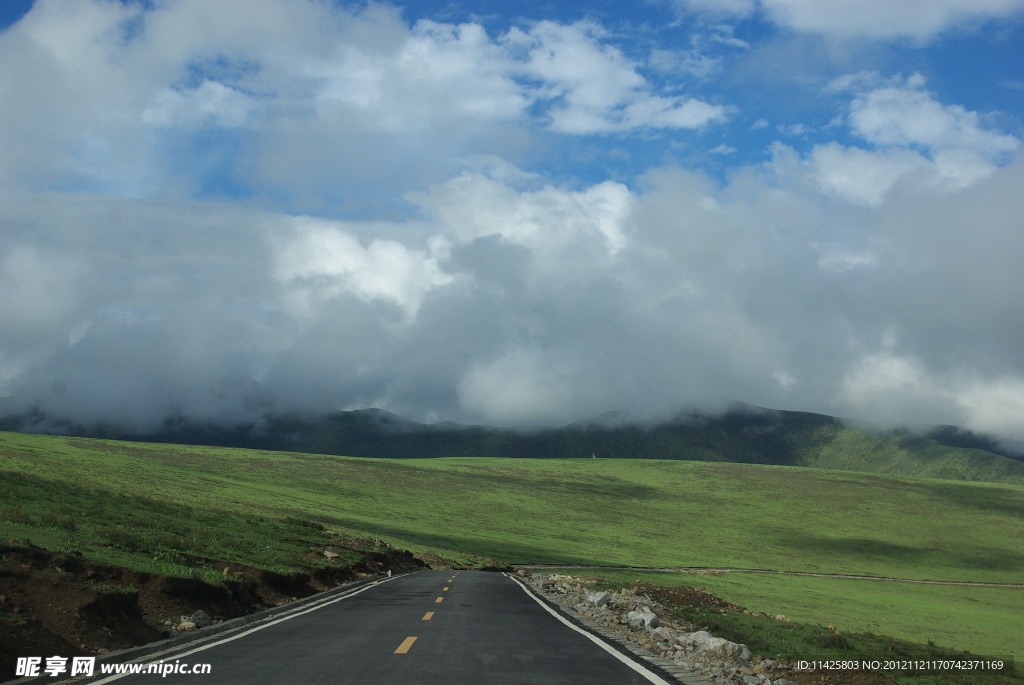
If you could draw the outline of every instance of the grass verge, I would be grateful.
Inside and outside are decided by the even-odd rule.
[[[733,574],[720,575],[550,569],[598,581],[599,589],[642,588],[658,600],[657,589],[684,586],[706,590],[727,603],[743,607],[751,613],[700,603],[671,605],[680,617],[726,639],[747,645],[753,652],[786,661],[824,659],[896,659],[913,660],[990,657],[1015,661],[1015,674],[882,671],[898,682],[910,685],[956,685],[974,683],[993,685],[1020,685],[1024,679],[1015,658],[1024,629],[1024,591],[1018,589],[945,586],[837,579]],[[790,621],[778,620],[774,616],[783,615]]]

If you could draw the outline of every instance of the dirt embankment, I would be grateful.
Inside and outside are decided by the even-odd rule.
[[[217,586],[198,579],[163,576],[83,561],[79,553],[55,554],[38,547],[15,546],[0,542],[0,682],[13,678],[17,656],[63,656],[92,655],[143,644],[169,636],[172,628],[165,624],[202,609],[215,621],[230,619],[301,598],[368,575],[407,572],[430,566],[406,551],[381,546],[380,551],[359,551],[363,559],[355,564],[313,568],[303,572],[285,575],[230,562],[189,557],[192,562],[221,570],[225,580]]]

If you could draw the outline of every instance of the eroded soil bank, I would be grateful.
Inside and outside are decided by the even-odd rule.
[[[54,553],[33,545],[16,545],[14,541],[0,542],[0,683],[14,678],[16,659],[20,656],[62,656],[93,655],[159,640],[171,635],[180,618],[202,610],[216,623],[296,600],[368,576],[444,566],[445,560],[435,557],[420,559],[408,551],[384,546],[377,551],[352,550],[336,540],[323,551],[311,552],[311,557],[326,553],[329,562],[358,554],[359,561],[314,567],[287,575],[225,561],[188,557],[198,565],[220,570],[224,580],[218,586],[196,578],[170,577],[99,564],[84,560],[79,553]]]

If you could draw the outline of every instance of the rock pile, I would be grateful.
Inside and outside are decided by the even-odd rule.
[[[789,665],[751,654],[746,645],[730,642],[677,619],[671,612],[645,596],[636,594],[628,589],[612,592],[593,592],[593,583],[564,575],[531,574],[519,570],[519,575],[533,587],[581,617],[596,623],[605,635],[623,643],[631,643],[682,668],[715,683],[743,685],[797,685],[784,677],[789,673]]]
[[[199,609],[190,616],[181,615],[177,621],[169,619],[164,622],[165,626],[169,627],[171,636],[184,632],[188,632],[203,628],[221,621],[214,621],[206,611]]]

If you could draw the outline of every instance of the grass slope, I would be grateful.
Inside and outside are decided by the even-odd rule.
[[[804,466],[903,475],[1024,485],[1024,461],[996,453],[1000,448],[990,440],[948,425],[917,433],[850,424],[836,418],[813,413],[771,410],[748,405],[739,405],[716,415],[689,413],[658,423],[628,424],[611,417],[559,427],[524,431],[452,424],[424,425],[381,410],[342,411],[314,418],[273,417],[258,429],[252,426],[221,427],[184,421],[170,424],[159,432],[133,438],[156,442],[199,444],[382,458],[493,457],[518,458],[584,458],[596,453],[599,457],[686,460]],[[68,426],[68,434],[123,438],[131,437],[96,429],[91,432]]]
[[[798,623],[834,625],[842,632],[874,633],[921,644],[928,643],[970,651],[977,655],[1009,657],[1014,650],[1021,657],[1020,635],[1024,635],[1024,590],[1011,588],[921,585],[860,580],[729,573],[720,575],[639,572],[633,571],[583,571],[570,569],[563,572],[603,580],[618,587],[627,586],[637,582],[666,586],[680,585],[703,588],[717,596],[755,612],[782,614]],[[806,657],[820,652],[807,648],[790,654],[790,658]]]
[[[810,467],[871,472],[953,480],[996,482],[1024,485],[1024,462],[977,448],[944,445],[933,439],[901,433],[875,433],[853,428],[836,427],[823,429],[812,447],[803,450],[801,464]]]
[[[16,524],[76,536],[62,527],[77,515],[89,520],[89,503],[121,498],[123,535],[139,534],[139,524],[127,513],[146,510],[139,502],[154,502],[197,518],[191,533],[173,539],[184,545],[201,545],[206,512],[238,518],[237,530],[255,518],[294,516],[388,536],[407,545],[442,548],[514,562],[617,564],[644,566],[728,566],[948,580],[1018,582],[1024,558],[1024,487],[956,482],[821,470],[725,463],[631,460],[529,460],[487,459],[379,460],[218,448],[120,442],[0,433],[0,468],[45,480],[29,498],[40,513],[16,522],[30,504],[4,504],[5,528]],[[87,488],[90,495],[67,501],[76,488]]]
[[[388,460],[0,433],[0,536],[31,541],[54,551],[80,551],[89,559],[145,571],[199,575],[208,574],[184,555],[196,555],[282,571],[311,564],[307,554],[324,540],[308,520],[382,537],[409,549],[472,561],[484,556],[510,562],[613,564],[640,566],[725,566],[947,580],[1019,583],[1024,560],[1024,487],[776,466],[681,461],[476,459]],[[783,613],[798,619],[840,625],[851,631],[874,631],[988,654],[1018,652],[1023,589],[956,588],[828,579],[728,575],[700,577],[698,583],[752,609]],[[669,573],[650,581],[666,583]]]

